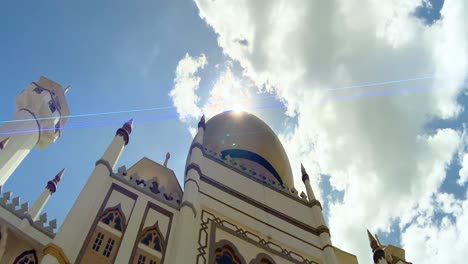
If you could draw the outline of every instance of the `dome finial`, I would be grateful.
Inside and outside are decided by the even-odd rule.
[[[198,128],[203,128],[204,130],[206,129],[205,118],[205,114],[203,114],[198,124]]]
[[[164,163],[164,167],[167,167],[168,162],[171,156],[169,152],[167,152],[166,155]]]

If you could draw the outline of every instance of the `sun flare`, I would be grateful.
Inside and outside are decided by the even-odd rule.
[[[236,103],[235,103],[232,108],[232,111],[237,113],[240,112],[246,111],[246,109],[242,104]]]

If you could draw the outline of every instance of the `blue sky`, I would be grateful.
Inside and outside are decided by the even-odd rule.
[[[192,138],[186,126],[177,119],[177,113],[168,94],[173,85],[177,63],[187,54],[205,54],[210,61],[209,66],[201,73],[203,77],[202,86],[211,86],[218,72],[215,65],[224,63],[226,59],[216,41],[216,35],[199,17],[195,4],[190,1],[140,1],[137,6],[129,1],[86,1],[74,2],[46,1],[29,3],[9,1],[5,3],[0,16],[0,30],[3,36],[0,45],[0,78],[3,84],[0,116],[0,120],[8,120],[13,116],[15,97],[33,81],[37,81],[41,74],[65,86],[73,85],[67,97],[72,114],[88,114],[162,107],[167,109],[117,114],[70,118],[68,125],[97,124],[104,122],[113,122],[113,124],[76,129],[66,129],[60,139],[46,150],[34,149],[3,187],[31,205],[47,183],[62,167],[66,168],[66,173],[56,192],[43,210],[52,218],[57,218],[60,225],[92,171],[95,162],[105,150],[120,126],[128,119],[135,118],[135,126],[130,142],[119,163],[128,167],[145,156],[162,163],[167,151],[173,153],[169,165],[181,179],[189,145]],[[281,114],[282,110],[275,109],[263,114],[270,115]],[[201,89],[201,93],[208,94],[208,89]]]
[[[216,44],[215,35],[198,16],[195,4],[188,1],[141,1],[137,6],[126,1],[83,1],[78,2],[64,1],[18,2],[9,0],[3,4],[0,19],[0,30],[2,34],[0,45],[0,78],[4,87],[1,102],[0,120],[9,120],[14,113],[14,99],[28,85],[43,75],[65,86],[71,84],[73,89],[66,95],[72,114],[78,114],[172,106],[168,93],[173,84],[174,72],[178,62],[186,53],[205,54],[214,60],[220,60],[224,57]],[[120,124],[87,128],[66,130],[56,144],[43,151],[34,149],[6,184],[4,190],[9,190],[31,204],[40,193],[45,185],[62,167],[66,167],[66,173],[56,192],[44,210],[61,222],[93,169],[94,163],[105,150]],[[164,110],[78,118],[70,118],[68,125],[112,121],[122,123],[132,117],[136,119],[135,129],[129,145],[123,155],[120,163],[129,166],[144,156],[162,162],[167,151],[173,153],[170,164],[180,178],[183,170],[186,154],[191,138],[186,128],[176,117],[152,122],[138,123],[138,118],[156,118],[177,113],[173,108]]]
[[[312,122],[311,118],[321,118],[329,113],[329,106],[342,116],[353,111],[356,124],[364,124],[362,130],[369,131],[369,141],[379,149],[386,139],[373,137],[374,126],[378,134],[379,117],[362,118],[371,112],[392,120],[392,114],[377,108],[372,104],[392,105],[392,111],[402,111],[400,117],[405,115],[405,111],[424,112],[410,117],[427,119],[418,135],[432,135],[445,128],[461,132],[468,116],[466,110],[452,117],[442,117],[420,102],[430,103],[432,93],[441,98],[445,96],[445,90],[438,94],[429,89],[412,94],[400,93],[374,98],[335,100],[314,108],[309,108],[315,98],[311,90],[316,85],[326,89],[432,75],[439,71],[437,62],[432,68],[429,56],[437,57],[424,42],[437,42],[433,29],[451,17],[450,9],[442,17],[441,12],[444,0],[422,1],[408,12],[418,21],[407,21],[396,15],[392,16],[382,11],[383,31],[370,32],[369,37],[351,27],[342,34],[356,34],[342,42],[354,48],[358,61],[347,58],[338,61],[336,53],[328,56],[329,50],[340,50],[341,43],[328,42],[318,54],[308,53],[319,47],[307,37],[316,33],[325,42],[328,36],[313,25],[328,25],[327,19],[301,22],[310,26],[298,28],[278,37],[279,26],[274,30],[265,30],[266,25],[274,27],[276,22],[263,21],[267,16],[255,16],[255,6],[246,4],[217,10],[217,4],[199,0],[195,3],[187,0],[161,1],[57,1],[5,1],[0,12],[0,78],[3,87],[0,99],[0,120],[9,120],[14,113],[14,98],[28,85],[43,75],[63,85],[73,85],[67,96],[72,115],[162,107],[158,110],[73,118],[69,120],[68,126],[91,123],[110,122],[114,124],[78,129],[66,129],[60,139],[46,150],[33,150],[12,176],[4,188],[32,204],[47,182],[62,168],[66,167],[66,173],[56,192],[44,209],[51,218],[56,218],[61,223],[93,169],[94,163],[106,149],[120,124],[133,117],[136,121],[133,134],[119,164],[129,166],[145,156],[162,163],[168,150],[172,155],[169,165],[181,179],[188,147],[192,138],[187,128],[196,124],[195,118],[183,123],[177,117],[177,106],[168,94],[174,85],[175,70],[186,54],[195,58],[204,53],[209,64],[195,74],[200,77],[199,106],[206,103],[214,86],[228,64],[237,78],[262,83],[260,73],[270,76],[272,85],[271,92],[278,95],[281,100],[270,97],[252,103],[258,106],[285,102],[293,106],[298,105],[300,112],[293,116],[287,116],[283,107],[252,110],[287,140],[287,148],[296,147],[301,150],[288,152],[295,166],[299,160],[312,160],[319,164],[324,175],[317,186],[321,189],[325,207],[338,202],[348,203],[346,191],[351,183],[344,181],[342,170],[349,172],[351,167],[333,168],[316,153],[321,147],[298,137],[298,128],[306,135],[308,128],[303,124],[314,123],[309,128],[317,130],[317,137],[336,143],[347,136],[334,131],[339,129],[326,123]],[[466,200],[466,185],[457,184],[459,171],[461,167],[458,155],[452,155],[441,185],[427,199],[438,193],[450,193],[460,201]],[[387,224],[368,223],[377,228],[381,237],[388,243],[400,245],[403,233],[395,219],[399,213],[392,212],[384,217],[394,219]],[[354,96],[389,89],[429,88],[438,84],[435,79],[350,90],[346,95]],[[398,19],[408,24],[420,26],[435,37],[429,41],[420,37],[413,29],[394,35],[391,26],[398,28]],[[463,108],[468,103],[466,92],[454,95],[457,101]],[[235,46],[228,41],[231,36],[246,40],[242,48]],[[280,52],[268,51],[265,47],[287,46],[288,42],[295,44]],[[446,214],[437,211],[432,219],[436,227]],[[340,20],[359,24],[352,15],[347,21],[346,15],[340,14]],[[329,92],[326,97],[333,98],[343,96],[342,92]],[[281,55],[289,56],[286,65],[282,67]],[[306,69],[287,75],[299,65]],[[232,13],[239,24],[228,22]],[[337,216],[331,215],[331,224],[338,223]],[[380,34],[388,37],[371,42]],[[405,226],[415,224],[416,215]],[[381,164],[379,160],[369,161],[370,165]],[[408,44],[404,42],[412,37],[413,32],[416,37]],[[275,80],[284,73],[284,80]],[[299,43],[295,43],[296,32],[299,37]],[[365,39],[371,44],[371,49],[366,46]],[[303,47],[307,52],[297,54]],[[345,126],[346,120],[337,119]],[[389,227],[393,232],[382,232]],[[350,136],[354,127],[349,126]],[[418,102],[413,105],[406,100]],[[388,52],[388,57],[379,55]],[[307,139],[316,138],[308,134]]]

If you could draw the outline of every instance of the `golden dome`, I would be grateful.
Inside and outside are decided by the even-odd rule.
[[[220,153],[223,156],[229,156],[240,164],[262,175],[293,188],[293,179],[291,169],[287,155],[280,141],[272,129],[260,119],[254,115],[246,112],[237,112],[229,111],[216,115],[207,121],[203,141],[205,146],[216,152]]]

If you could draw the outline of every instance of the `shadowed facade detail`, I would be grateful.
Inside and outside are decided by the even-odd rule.
[[[28,250],[19,255],[14,261],[13,264],[37,264],[39,263],[38,260],[35,250]]]

